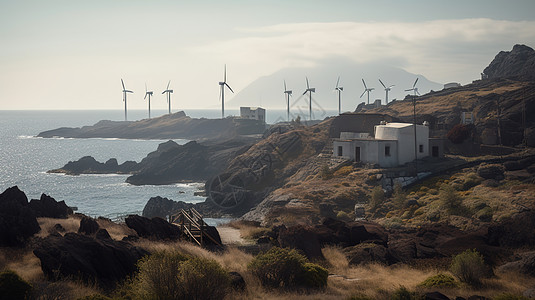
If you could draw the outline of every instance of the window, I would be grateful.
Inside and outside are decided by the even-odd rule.
[[[338,146],[338,156],[342,156],[343,154],[343,147],[342,146]]]
[[[390,146],[385,146],[385,156],[390,156],[391,155],[390,152]]]
[[[423,145],[419,145],[419,152],[422,153],[424,152],[424,146]]]

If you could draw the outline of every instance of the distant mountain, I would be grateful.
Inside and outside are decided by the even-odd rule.
[[[344,89],[342,96],[342,111],[354,111],[358,104],[367,101],[367,95],[360,96],[364,90],[362,80],[363,78],[369,88],[376,88],[370,94],[370,104],[377,99],[385,100],[385,92],[383,87],[377,79],[381,79],[386,86],[395,85],[389,93],[389,100],[396,99],[403,99],[408,93],[403,90],[411,88],[416,78],[419,78],[418,85],[419,91],[423,94],[433,90],[441,90],[444,85],[427,80],[424,76],[410,73],[402,69],[389,66],[379,63],[360,64],[344,58],[331,58],[312,68],[289,68],[278,71],[271,75],[262,77],[251,83],[227,103],[227,107],[254,106],[261,106],[267,108],[286,108],[283,81],[286,80],[287,88],[294,91],[291,100],[292,113],[296,113],[300,110],[308,115],[308,98],[302,95],[306,88],[305,76],[309,78],[310,87],[316,88],[316,93],[313,94],[315,116],[321,119],[321,110],[338,110],[338,98],[334,90],[338,76],[340,76],[340,84]]]
[[[489,79],[496,78],[506,78],[517,77],[520,79],[535,80],[535,50],[525,45],[520,45],[518,44],[513,47],[512,51],[502,51],[498,53],[494,59],[484,71]]]

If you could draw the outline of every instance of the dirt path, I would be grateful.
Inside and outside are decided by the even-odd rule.
[[[242,238],[238,229],[226,226],[219,226],[221,227],[217,227],[217,229],[220,235],[222,243],[225,245],[234,244],[247,244],[247,241]]]

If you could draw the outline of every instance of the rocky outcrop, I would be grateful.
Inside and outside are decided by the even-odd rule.
[[[137,233],[139,237],[157,240],[178,240],[181,236],[182,232],[180,231],[179,227],[171,224],[165,220],[161,218],[157,217],[151,219],[135,215],[129,215],[125,220],[126,225]]]
[[[488,229],[488,241],[490,245],[505,247],[516,247],[535,246],[535,232],[533,229],[535,226],[535,212],[528,211],[517,214],[517,215],[498,224],[491,225]]]
[[[18,246],[23,246],[31,236],[40,231],[40,227],[38,223],[34,212],[30,207],[25,193],[19,190],[17,186],[15,186],[5,190],[0,196],[0,246],[5,246],[9,247]]]
[[[499,267],[498,270],[502,272],[508,272],[516,274],[528,275],[529,276],[535,276],[535,252],[528,252],[526,253],[522,253],[518,259],[512,262],[507,263]]]
[[[535,51],[531,48],[525,45],[516,44],[511,51],[503,51],[499,52],[491,63],[483,71],[490,79],[494,78],[511,77],[516,77],[533,80],[535,79]]]
[[[107,289],[113,288],[116,283],[124,279],[135,272],[137,261],[148,253],[141,249],[133,246],[126,242],[114,241],[110,239],[98,239],[81,234],[71,233],[66,233],[64,237],[55,235],[47,237],[37,242],[37,245],[33,252],[40,260],[41,267],[46,277],[50,280],[57,280],[71,278],[78,278],[90,283],[97,283],[99,287]]]
[[[88,174],[106,174],[110,173],[123,174],[133,174],[125,180],[131,184],[137,185],[152,184],[170,184],[183,181],[204,181],[214,174],[221,172],[238,153],[242,153],[255,139],[244,138],[220,143],[201,144],[194,141],[181,145],[171,140],[159,145],[156,151],[151,152],[140,162],[128,161],[119,165],[116,159],[109,159],[106,163],[102,163],[89,156],[83,157],[77,161],[71,161],[61,168],[48,171],[50,173],[64,173],[69,175]]]
[[[64,201],[57,201],[53,198],[45,194],[42,194],[39,200],[33,199],[29,202],[29,207],[34,213],[36,217],[61,218],[67,218],[68,216],[73,214],[73,210],[66,205]]]
[[[47,138],[56,137],[79,138],[113,138],[136,139],[180,139],[203,140],[226,140],[231,139],[241,134],[252,134],[256,133],[261,134],[265,129],[265,124],[260,121],[248,119],[244,120],[236,118],[210,119],[202,118],[198,119],[187,117],[183,111],[149,119],[145,119],[133,122],[129,121],[115,121],[103,120],[91,126],[86,126],[79,128],[68,128],[64,127],[39,133],[37,136]]]
[[[100,227],[96,220],[92,218],[87,216],[83,216],[80,221],[80,227],[79,225],[78,233],[84,234],[87,235],[91,235],[96,234]]]

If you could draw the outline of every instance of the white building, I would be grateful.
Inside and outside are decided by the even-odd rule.
[[[265,109],[258,107],[240,107],[240,117],[244,119],[252,119],[259,120],[263,122],[265,122],[265,116],[266,112]]]
[[[401,165],[414,160],[415,152],[414,125],[409,123],[385,123],[380,125],[376,125],[374,129],[374,137],[366,136],[361,133],[352,133],[342,132],[339,139],[333,140],[333,156],[342,157],[359,162],[377,164],[383,167],[393,167]],[[417,158],[420,159],[429,156],[429,127],[424,125],[416,125],[416,136]]]
[[[444,88],[442,89],[447,89],[451,88],[460,87],[461,85],[460,83],[454,82],[450,82],[452,83],[448,83],[444,84]]]

